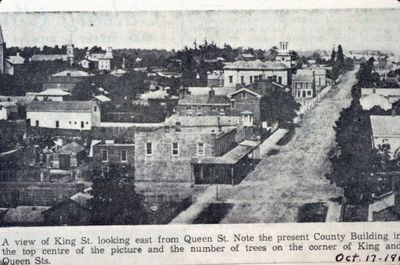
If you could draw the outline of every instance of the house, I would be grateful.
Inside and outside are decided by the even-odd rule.
[[[5,62],[6,64],[6,72],[11,75],[14,75],[16,69],[17,69],[22,65],[24,64],[25,60],[26,59],[22,57],[18,54],[20,53],[18,51],[17,54],[13,56],[9,56],[7,57]]]
[[[60,89],[68,92],[72,92],[76,85],[92,75],[88,74],[87,72],[74,70],[67,70],[54,74],[48,78],[47,82],[43,83],[42,88],[43,90],[50,89]]]
[[[314,78],[315,80],[316,91],[317,93],[327,86],[326,73],[327,70],[325,68],[313,67],[315,68],[310,68],[298,69],[296,73],[297,76],[310,76]],[[296,75],[293,75],[293,79],[294,77]]]
[[[278,53],[275,58],[275,61],[286,64],[288,67],[292,67],[292,61],[291,57],[290,52],[288,49],[288,42],[284,41],[280,42],[280,48],[278,49]]]
[[[260,124],[261,120],[260,119],[260,103],[262,96],[259,94],[251,90],[246,88],[242,88],[228,95],[228,97],[230,100],[230,116],[241,116],[243,120],[243,125],[248,126],[252,126],[255,124]]]
[[[229,98],[225,95],[216,95],[214,89],[210,89],[208,95],[200,95],[182,94],[178,102],[178,114],[181,116],[220,116],[229,115],[230,105]]]
[[[55,152],[52,156],[52,167],[56,169],[62,169],[67,170],[78,167],[83,161],[86,157],[85,148],[75,142],[72,142],[67,144],[63,146]]]
[[[235,87],[238,85],[246,85],[256,83],[263,79],[268,79],[281,84],[286,85],[290,85],[291,81],[291,68],[284,63],[280,62],[264,62],[260,60],[253,61],[236,61],[231,63],[227,63],[224,67],[224,86],[228,86]]]
[[[18,108],[15,102],[10,102],[6,101],[4,102],[0,102],[0,120],[8,120],[14,118],[18,115]]]
[[[316,95],[315,80],[314,76],[304,75],[297,75],[297,74],[292,76],[292,93],[293,97],[306,99],[315,97]]]
[[[207,86],[210,87],[223,87],[224,85],[224,72],[222,71],[214,71],[210,72],[207,72]]]
[[[67,200],[56,205],[42,212],[43,218],[44,223],[48,226],[55,226],[68,225],[72,226],[81,225],[86,225],[90,224],[91,215],[88,207],[77,202],[71,198],[72,199]]]
[[[35,54],[30,58],[29,59],[30,62],[49,62],[60,61],[69,62],[70,65],[72,65],[74,61],[74,48],[72,44],[69,44],[67,45],[66,54]]]
[[[388,99],[390,103],[394,103],[400,99],[400,88],[361,88],[361,97],[372,94],[377,94],[383,96],[387,99]]]
[[[47,89],[43,91],[36,94],[36,99],[39,101],[64,101],[68,99],[71,95],[70,93],[60,89]]]
[[[120,165],[134,167],[135,151],[135,144],[131,143],[110,143],[104,142],[98,143],[93,146],[93,158],[96,164],[101,166],[102,168],[106,168],[110,165]]]
[[[390,154],[391,158],[398,158],[400,154],[399,150],[400,148],[400,116],[388,115],[389,116],[377,115],[371,115],[370,117],[372,132],[372,148],[378,149],[383,145],[388,145],[390,150]]]
[[[186,119],[194,119],[209,120],[202,122],[208,124],[214,123],[218,126],[198,126],[188,127],[183,123],[178,122],[173,126],[167,126],[152,131],[140,132],[135,133],[135,178],[136,182],[175,183],[207,184],[214,183],[226,183],[233,184],[238,183],[245,173],[248,165],[247,160],[249,154],[254,150],[253,147],[249,148],[238,145],[236,141],[236,126],[223,126],[224,120],[217,117],[183,117]],[[224,118],[228,119],[228,117],[219,117]],[[198,124],[202,123],[194,122]]]
[[[95,126],[100,125],[100,111],[99,107],[95,102],[91,101],[32,101],[27,108],[27,119],[30,120],[30,125],[33,127],[37,127],[61,129],[84,130],[90,130]]]
[[[99,70],[104,70],[111,71],[112,65],[112,61],[114,57],[113,55],[113,51],[111,47],[107,47],[105,53],[93,53],[87,52],[85,57],[80,63],[81,66],[86,69],[89,69],[93,67],[98,69]]]
[[[388,99],[381,95],[377,94],[370,94],[360,98],[360,103],[364,111],[365,110],[370,110],[375,107],[379,107],[383,109],[384,110],[388,110],[392,109],[392,103],[390,103]]]

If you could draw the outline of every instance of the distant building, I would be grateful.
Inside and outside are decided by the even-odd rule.
[[[100,110],[98,105],[92,101],[64,101],[60,102],[56,101],[33,101],[28,105],[27,112],[27,119],[30,120],[30,125],[33,127],[56,128],[60,129],[89,130],[94,126],[100,125]]]
[[[255,124],[261,124],[260,115],[260,103],[262,96],[255,92],[245,88],[242,88],[228,95],[230,102],[230,115],[235,116],[242,116],[242,122],[244,126],[252,126]]]
[[[372,94],[377,94],[382,96],[389,100],[390,103],[394,103],[399,100],[400,100],[400,88],[361,88],[361,95],[362,97],[365,96]]]
[[[135,153],[135,145],[132,143],[109,143],[99,143],[93,146],[93,158],[96,164],[96,165],[100,165],[103,169],[106,168],[106,169],[111,165],[118,165],[134,167]]]
[[[52,164],[53,168],[67,170],[78,167],[86,156],[85,152],[85,148],[75,142],[73,142],[63,146],[55,152],[52,156]]]
[[[275,60],[278,62],[279,62],[283,63],[287,65],[287,67],[292,67],[292,62],[290,52],[288,49],[288,42],[283,41],[281,42],[280,43],[280,47],[276,56]]]
[[[0,120],[8,120],[14,117],[18,114],[18,110],[17,106],[15,102],[11,102],[5,101],[7,102],[0,102]]]
[[[74,58],[74,54],[73,49],[74,49],[72,44],[68,44],[67,46],[67,50],[66,54],[35,54],[30,58],[29,59],[30,62],[45,62],[60,61],[69,62],[71,66],[72,65]]]
[[[385,116],[375,115],[371,115],[370,118],[372,130],[372,147],[376,149],[383,145],[388,145],[390,149],[390,154],[391,158],[398,158],[400,154],[400,116],[395,116],[391,115]]]
[[[70,93],[60,89],[47,89],[47,90],[40,92],[36,94],[36,99],[39,101],[64,101],[70,97],[71,95]]]
[[[114,59],[112,47],[107,47],[105,53],[93,53],[87,52],[85,57],[81,62],[80,60],[80,64],[84,69],[96,68],[99,70],[104,70],[111,71],[112,67],[112,60]]]
[[[267,79],[284,85],[290,85],[291,77],[291,72],[290,67],[285,64],[281,62],[263,62],[259,60],[254,61],[238,61],[231,63],[227,63],[224,68],[224,86],[228,86],[235,87],[238,85],[247,85],[251,84],[256,83],[263,79]]]
[[[215,91],[212,89],[210,89],[208,95],[200,95],[182,94],[178,102],[178,114],[181,116],[220,116],[229,115],[230,105],[229,98],[225,95],[215,95]]]
[[[310,68],[298,69],[295,76],[294,74],[292,77],[293,78],[296,76],[303,76],[314,77],[315,81],[316,91],[317,93],[327,86],[326,69],[324,68],[314,67],[316,68]]]
[[[52,89],[60,89],[68,92],[72,92],[76,85],[92,75],[88,74],[87,72],[75,70],[67,70],[52,75],[48,79],[42,86],[43,90]]]
[[[293,97],[298,98],[312,98],[316,96],[315,80],[314,76],[304,75],[297,75],[297,74],[292,76],[292,93]]]
[[[222,71],[213,71],[207,73],[207,86],[210,87],[223,87],[224,85],[224,72]]]

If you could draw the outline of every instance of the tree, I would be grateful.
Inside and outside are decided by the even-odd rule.
[[[91,193],[93,197],[89,202],[92,218],[91,223],[94,225],[129,225],[144,224],[148,223],[146,211],[143,204],[143,198],[135,192],[135,187],[133,175],[133,169],[128,167],[124,167],[110,166],[109,172],[101,172],[97,171],[94,179]]]
[[[293,121],[297,114],[296,112],[300,109],[300,104],[296,102],[292,95],[285,91],[280,88],[270,88],[266,93],[261,99],[260,105],[261,113],[261,120],[266,121],[270,124],[273,123],[278,122],[284,125]]]
[[[342,68],[344,64],[344,56],[342,47],[339,43],[338,47],[338,51],[337,52],[335,66],[336,64],[338,68]]]
[[[330,61],[332,66],[334,63],[336,58],[336,54],[335,49],[333,49],[331,55],[331,60]]]
[[[358,100],[353,100],[349,108],[344,109],[341,113],[335,127],[337,148],[336,155],[331,157],[332,169],[331,180],[344,189],[346,197],[351,201],[356,203],[363,202],[367,202],[370,195],[374,190],[376,182],[373,174],[374,156],[371,147],[371,134],[372,136],[370,121],[368,112],[363,111],[361,106]]]

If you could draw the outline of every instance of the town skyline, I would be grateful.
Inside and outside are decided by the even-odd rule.
[[[382,50],[400,54],[400,49],[396,44],[395,39],[400,23],[396,18],[400,15],[400,9],[384,9],[316,10],[266,10],[258,11],[254,10],[226,11],[146,11],[124,12],[63,12],[41,13],[34,12],[6,13],[1,13],[0,21],[8,47],[15,46],[21,47],[32,46],[51,46],[72,43],[78,47],[82,47],[98,45],[103,47],[153,49],[179,50],[186,46],[191,47],[195,39],[200,44],[206,40],[222,46],[226,43],[234,47],[251,47],[257,49],[268,49],[279,44],[279,41],[289,41],[289,49],[300,51],[323,50],[329,51],[340,43],[348,50]],[[241,23],[250,19],[252,23]],[[318,41],[308,41],[311,39],[318,39]],[[59,30],[61,24],[64,30]],[[292,24],[291,21],[300,21]],[[220,21],[230,21],[225,23]]]

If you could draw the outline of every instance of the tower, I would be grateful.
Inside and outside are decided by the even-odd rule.
[[[72,66],[74,62],[74,48],[72,44],[68,44],[66,50],[67,54],[67,58],[70,64],[70,66]]]
[[[288,42],[286,41],[281,41],[280,43],[280,47],[278,51],[278,53],[276,57],[276,61],[277,61],[281,62],[285,64],[289,67],[291,67],[292,66],[291,57],[290,53],[288,49]]]
[[[0,74],[3,74],[5,71],[5,45],[3,37],[1,25],[0,26]]]

